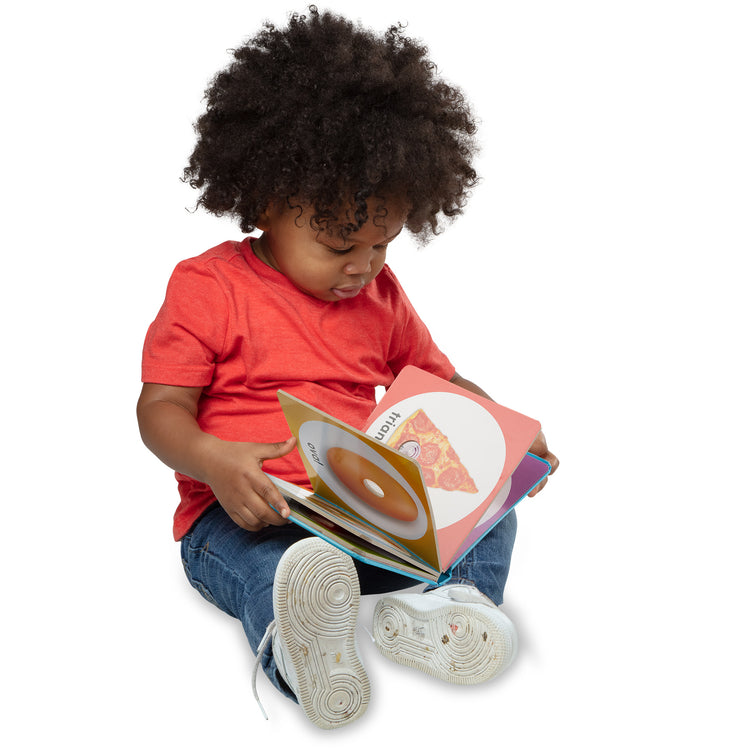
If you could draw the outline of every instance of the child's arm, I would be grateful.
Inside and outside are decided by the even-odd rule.
[[[557,457],[549,451],[544,434],[540,431],[529,450],[532,453],[547,461],[551,466],[550,474],[554,473],[558,467],[559,461]],[[465,379],[457,373],[451,378],[451,382],[482,397],[492,400],[490,396],[478,386],[472,382]],[[536,495],[544,486],[548,482],[546,477],[529,493],[529,497]]]
[[[277,489],[262,471],[262,461],[287,455],[294,447],[294,437],[280,443],[266,444],[223,441],[201,430],[196,419],[198,402],[202,389],[146,383],[143,387],[137,409],[139,425],[143,441],[153,453],[174,470],[209,485],[220,503],[237,525],[251,531],[257,531],[268,525],[284,525],[289,514],[288,506]]]

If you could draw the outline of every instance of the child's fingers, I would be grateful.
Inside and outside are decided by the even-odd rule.
[[[273,484],[269,486],[259,485],[248,487],[247,491],[239,502],[231,505],[231,512],[223,502],[225,508],[237,525],[249,531],[257,532],[269,525],[286,525],[289,512],[288,506]]]
[[[540,431],[535,440],[529,449],[529,452],[542,458],[548,462],[551,466],[550,474],[553,474],[557,469],[559,465],[559,460],[556,455],[550,452],[544,434]]]
[[[261,485],[254,488],[265,506],[270,506],[277,512],[269,514],[261,512],[260,518],[273,525],[280,525],[285,524],[290,512],[288,505],[278,489],[269,479],[265,478]],[[264,444],[259,458],[261,465],[265,460],[282,457],[288,454],[294,449],[297,440],[293,436],[282,442]]]
[[[294,448],[296,443],[296,438],[293,436],[284,441],[275,443],[263,444],[263,450],[261,451],[260,460],[263,461],[268,459],[277,458],[284,456],[291,452]]]
[[[547,483],[547,478],[544,478],[537,486],[528,493],[528,497],[533,497],[539,493]]]
[[[289,507],[277,487],[269,481],[259,489],[258,494],[263,502],[263,509],[259,515],[263,520],[272,525],[284,525],[290,513]],[[275,510],[270,511],[264,510],[269,506]]]

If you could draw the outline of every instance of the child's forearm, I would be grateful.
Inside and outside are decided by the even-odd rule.
[[[482,389],[474,383],[464,378],[457,373],[455,373],[450,382],[451,382],[471,392],[488,399],[492,400],[490,396]]]
[[[138,420],[143,442],[161,461],[174,470],[200,481],[208,483],[208,459],[212,442],[216,442],[217,438],[202,431],[199,426],[194,415],[185,407],[174,402],[159,400],[150,400],[144,403],[139,402],[138,411]]]
[[[224,441],[201,430],[196,418],[201,389],[145,384],[138,403],[138,417],[142,438],[147,447],[166,464],[176,471],[208,485],[218,501],[237,524],[250,531],[256,531],[270,524],[279,525],[286,523],[290,512],[287,503],[262,469],[264,460],[282,457],[295,449],[294,437],[280,443],[265,444]]]

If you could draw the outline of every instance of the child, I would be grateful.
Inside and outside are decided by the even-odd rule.
[[[423,239],[439,229],[441,218],[457,216],[476,177],[472,164],[474,123],[460,92],[438,79],[424,49],[394,27],[381,37],[311,6],[308,17],[294,15],[285,30],[266,24],[259,34],[234,52],[234,62],[216,76],[207,92],[207,110],[197,121],[198,141],[185,173],[207,211],[236,217],[244,233],[261,230],[260,237],[225,243],[176,266],[163,304],[146,337],[138,415],[144,443],[177,473],[180,502],[173,521],[187,576],[204,597],[240,621],[269,679],[319,726],[333,729],[359,717],[368,705],[369,685],[354,639],[359,593],[382,593],[413,586],[414,580],[360,563],[289,522],[286,502],[263,472],[303,485],[308,481],[275,395],[279,387],[359,428],[375,406],[375,386],[388,386],[404,365],[413,364],[480,394],[482,390],[457,374],[449,359],[438,349],[385,262],[388,245],[405,228]],[[516,650],[513,626],[499,610],[515,535],[515,516],[511,513],[458,566],[449,585],[419,594],[394,594],[378,602],[373,630],[380,649],[392,659],[456,683],[481,683],[506,667]],[[557,467],[541,433],[532,449]]]

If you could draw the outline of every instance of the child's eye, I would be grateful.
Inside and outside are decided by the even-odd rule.
[[[354,245],[346,248],[337,248],[326,245],[329,251],[335,255],[345,255],[349,253],[354,249]],[[383,251],[387,249],[389,243],[384,243],[373,246],[373,249],[379,251]]]

